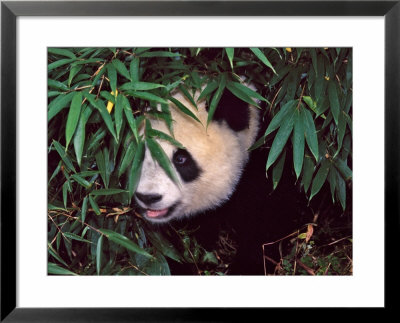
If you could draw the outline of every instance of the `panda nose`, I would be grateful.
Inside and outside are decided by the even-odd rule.
[[[155,203],[161,200],[162,199],[162,195],[156,194],[144,194],[136,192],[135,194],[137,198],[141,201],[146,204],[150,204]]]

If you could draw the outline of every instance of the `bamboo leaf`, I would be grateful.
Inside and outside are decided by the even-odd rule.
[[[81,210],[81,219],[83,223],[85,222],[87,210],[88,199],[87,196],[83,199]]]
[[[272,172],[273,190],[275,190],[277,186],[278,185],[282,175],[284,167],[286,154],[286,153],[285,149],[279,158],[275,166],[273,167]]]
[[[337,89],[336,85],[334,81],[330,81],[328,85],[328,94],[331,110],[335,123],[338,124],[338,122],[340,111],[340,105],[338,96]]]
[[[314,171],[315,165],[311,156],[307,156],[306,154],[304,161],[303,171],[302,180],[303,185],[305,193],[307,193],[308,189],[309,189]]]
[[[339,173],[337,171],[337,192],[339,200],[343,210],[347,209],[346,208],[346,185],[345,181]]]
[[[284,104],[279,111],[274,117],[271,121],[267,128],[267,129],[264,135],[265,137],[269,134],[276,130],[281,124],[284,119],[285,119],[287,115],[291,114],[295,109],[297,104],[297,100],[291,100]]]
[[[179,178],[176,173],[175,169],[172,165],[170,160],[160,145],[156,141],[151,138],[147,137],[149,138],[146,138],[146,143],[149,150],[154,160],[163,168],[166,173],[171,179],[173,182],[179,185],[180,184],[179,179]]]
[[[213,117],[213,116],[224,91],[226,83],[226,78],[225,74],[221,74],[218,88],[215,93],[211,101],[211,102],[208,113],[207,124],[207,128]]]
[[[74,135],[74,139],[73,141],[75,153],[79,167],[81,167],[81,163],[84,146],[86,135],[86,134],[85,130],[87,121],[89,118],[92,112],[93,111],[91,107],[87,106],[86,107],[86,108],[81,109],[83,110],[79,119],[77,127]]]
[[[321,164],[319,169],[314,179],[312,184],[310,197],[309,200],[311,200],[320,190],[325,182],[331,166],[331,162],[327,159],[324,159]]]
[[[165,87],[164,85],[155,83],[147,82],[131,82],[123,84],[120,88],[120,90],[124,91],[128,90],[139,91],[146,91],[155,89]]]
[[[48,107],[48,122],[64,108],[68,106],[71,101],[73,96],[74,96],[74,92],[71,92],[67,94],[61,94],[56,98],[52,101],[50,103]]]
[[[142,139],[138,145],[133,160],[128,183],[129,196],[131,199],[137,187],[140,178],[142,165],[143,160],[145,152],[145,143]]]
[[[304,123],[304,119],[301,115],[304,108],[300,106],[300,109],[295,111],[294,116],[294,120],[293,143],[293,159],[295,172],[297,178],[299,178],[303,165],[304,156],[305,140]]]
[[[201,121],[197,118],[195,114],[179,101],[176,99],[172,97],[167,98],[173,103],[174,103],[176,107],[184,113],[192,118],[198,122],[201,123]]]
[[[270,150],[268,157],[266,166],[266,170],[270,169],[269,168],[276,160],[281,153],[293,129],[294,119],[294,112],[287,116],[287,117],[282,123],[275,137]]]
[[[130,69],[131,81],[134,82],[139,82],[139,57],[134,57],[131,62],[130,65]]]
[[[111,91],[114,93],[116,93],[117,87],[117,72],[113,64],[107,64],[107,67],[108,75],[110,83]]]
[[[76,171],[67,153],[65,148],[60,144],[57,141],[53,140],[53,144],[57,152],[60,156],[65,165],[71,170],[75,173],[76,173]]]
[[[118,59],[113,59],[112,63],[113,65],[120,75],[124,76],[127,79],[132,80],[131,76],[124,63],[123,63]]]
[[[114,188],[111,188],[107,189],[101,189],[95,190],[90,192],[91,195],[96,196],[100,196],[98,195],[104,196],[113,195],[126,192],[126,190],[118,189]]]
[[[132,241],[126,237],[118,233],[111,230],[105,229],[99,229],[109,240],[135,253],[145,256],[149,258],[155,258],[147,252]]]
[[[226,53],[228,57],[232,70],[233,68],[233,62],[234,52],[234,48],[225,48]]]
[[[309,110],[305,109],[304,110],[302,114],[305,133],[306,141],[316,161],[318,162],[318,158],[319,154],[318,149],[318,140],[315,127],[314,121],[311,114]]]
[[[77,126],[81,112],[82,97],[82,93],[80,92],[76,92],[73,97],[72,100],[70,107],[66,124],[65,132],[66,142],[66,148],[67,150],[71,139],[75,132],[75,130]]]
[[[64,232],[63,235],[68,238],[74,240],[80,241],[81,242],[91,243],[91,242],[77,235],[70,232]]]
[[[69,57],[69,58],[74,59],[76,58],[76,55],[71,51],[67,49],[63,48],[55,48],[49,47],[48,49],[48,53],[53,54]]]
[[[197,100],[198,101],[203,100],[201,99],[205,98],[214,91],[218,88],[218,81],[217,83],[214,79],[213,81],[209,82],[202,92],[201,93]]]
[[[102,255],[103,239],[104,235],[100,235],[100,236],[97,242],[96,253],[96,269],[97,275],[100,275],[101,273],[101,267]]]
[[[48,274],[61,275],[76,275],[74,276],[78,275],[74,273],[53,263],[52,262],[48,262]]]
[[[262,52],[259,48],[250,48],[251,51],[264,63],[267,67],[271,68],[275,75],[276,74],[277,74],[275,70],[270,62],[267,58]]]
[[[136,91],[128,91],[126,92],[132,96],[142,99],[155,102],[166,104],[168,104],[168,102],[164,99],[160,97],[148,92]]]
[[[260,108],[256,102],[249,96],[246,93],[232,85],[234,84],[238,84],[239,83],[231,82],[227,82],[226,86],[229,91],[237,97],[243,101],[249,104],[257,107]]]

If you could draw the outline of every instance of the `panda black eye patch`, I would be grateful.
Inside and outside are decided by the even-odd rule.
[[[200,176],[201,170],[195,161],[192,156],[187,150],[183,149],[177,149],[173,155],[172,160],[173,164],[183,180],[186,182],[190,182],[194,180]]]

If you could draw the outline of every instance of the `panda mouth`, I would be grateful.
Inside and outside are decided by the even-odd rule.
[[[174,204],[174,205],[168,208],[162,209],[157,209],[159,210],[153,209],[145,209],[145,216],[150,219],[152,220],[163,219],[170,217],[169,216],[174,210],[176,206],[176,204]]]

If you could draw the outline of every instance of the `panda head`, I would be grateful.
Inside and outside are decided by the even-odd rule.
[[[170,110],[173,122],[173,135],[186,149],[179,148],[167,141],[159,139],[159,143],[169,158],[179,177],[181,186],[174,183],[157,162],[152,157],[150,151],[146,148],[140,179],[135,194],[136,202],[143,211],[143,216],[148,220],[154,223],[163,223],[176,219],[191,216],[222,205],[233,193],[249,156],[248,149],[253,143],[257,135],[259,124],[259,118],[257,108],[251,106],[239,99],[226,89],[222,96],[211,122],[206,129],[208,110],[205,101],[198,101],[197,110],[182,93],[178,92],[172,96],[182,103],[195,114],[201,123],[181,112],[175,105],[170,104]],[[152,128],[169,134],[166,123],[162,120],[150,119]],[[194,99],[198,97],[199,93],[196,93]]]

